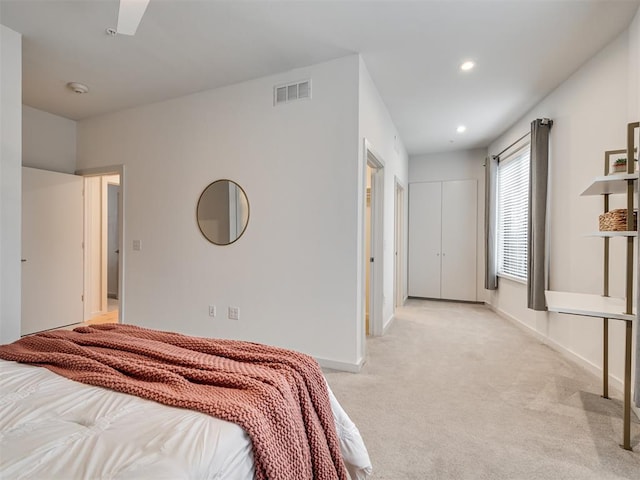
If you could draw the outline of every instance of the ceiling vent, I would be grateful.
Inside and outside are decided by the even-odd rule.
[[[274,86],[274,105],[282,104],[297,100],[307,99],[311,99],[311,80],[306,80],[298,82],[282,85]]]

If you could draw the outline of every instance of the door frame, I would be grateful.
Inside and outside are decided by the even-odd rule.
[[[102,177],[103,187],[103,194],[106,201],[103,205],[103,240],[107,246],[107,251],[105,252],[105,261],[106,263],[104,267],[105,278],[104,283],[106,290],[106,297],[110,299],[109,284],[109,231],[108,227],[109,223],[109,215],[112,210],[111,210],[109,202],[109,191],[111,187],[116,187],[116,213],[120,212],[120,181],[116,184],[110,180],[111,175],[106,175]],[[116,248],[118,250],[117,255],[119,255],[119,239],[118,237]],[[117,299],[118,292],[117,288],[115,294]]]
[[[395,199],[394,214],[395,215],[394,222],[394,314],[396,308],[403,306],[405,299],[404,290],[405,282],[402,280],[406,278],[404,274],[404,261],[405,249],[404,244],[405,233],[404,226],[405,222],[404,218],[405,206],[405,188],[396,175],[394,178],[394,195]]]
[[[124,269],[126,258],[126,251],[123,247],[125,244],[125,198],[125,168],[123,164],[82,169],[77,170],[74,174],[84,177],[89,177],[111,175],[119,175],[120,179],[120,200],[118,203],[118,247],[119,251],[118,264],[118,298],[119,302],[118,317],[119,323],[124,323],[125,319],[125,276]]]
[[[384,257],[383,252],[384,214],[384,162],[381,156],[376,153],[369,142],[365,137],[363,151],[361,195],[361,205],[364,213],[360,227],[362,234],[361,256],[362,260],[361,302],[365,308],[366,297],[366,263],[369,259],[364,258],[366,250],[365,245],[365,229],[366,201],[367,165],[373,169],[371,188],[371,252],[374,259],[370,271],[370,335],[375,336],[383,335],[383,287]],[[366,338],[366,309],[362,308],[360,321],[363,334]]]

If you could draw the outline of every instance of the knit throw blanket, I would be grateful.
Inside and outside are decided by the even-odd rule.
[[[196,410],[240,425],[252,439],[256,479],[260,480],[347,479],[342,459],[325,381],[317,362],[307,355],[275,347],[240,341],[200,338],[118,324],[105,324],[77,328],[72,331],[52,331],[25,337],[11,344],[0,346],[0,358],[41,366],[72,380],[137,396],[171,406]]]

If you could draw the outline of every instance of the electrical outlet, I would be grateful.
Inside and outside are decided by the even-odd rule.
[[[229,307],[228,312],[228,318],[232,320],[239,320],[239,307]]]
[[[209,308],[209,316],[211,317],[215,317],[216,315],[216,306],[214,305],[210,305]]]

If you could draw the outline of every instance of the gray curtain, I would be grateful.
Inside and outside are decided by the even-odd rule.
[[[485,283],[484,288],[490,290],[496,290],[498,286],[496,251],[496,237],[497,231],[496,216],[497,174],[498,156],[487,156],[485,164]]]
[[[529,192],[528,245],[528,308],[540,311],[546,310],[545,296],[544,294],[547,282],[546,261],[547,192],[549,159],[549,132],[554,122],[548,119],[535,119],[531,125],[530,179]]]

